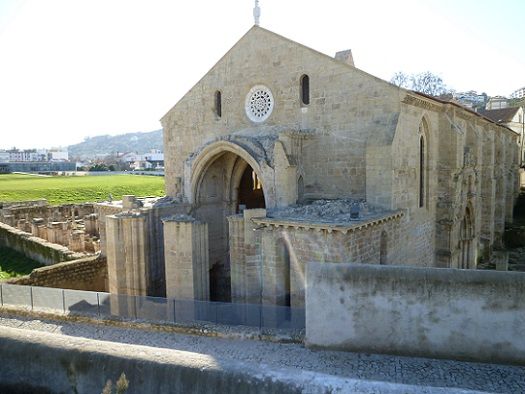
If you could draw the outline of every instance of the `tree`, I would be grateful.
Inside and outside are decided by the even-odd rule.
[[[517,98],[509,99],[509,107],[525,107],[525,97],[521,98]]]
[[[439,96],[450,92],[450,90],[439,76],[428,71],[416,74],[407,74],[400,72],[395,73],[391,80],[394,85],[404,88],[409,89],[429,95],[434,96]]]
[[[93,165],[89,168],[90,173],[91,172],[105,171],[109,171],[108,167],[106,164],[102,163],[98,163]]]
[[[411,79],[409,75],[402,72],[396,72],[390,81],[393,84],[399,87],[410,89],[411,87],[410,83]]]
[[[447,93],[448,90],[442,79],[438,76],[428,71],[421,73],[417,74],[412,77],[412,82],[413,90],[429,95],[436,96]]]

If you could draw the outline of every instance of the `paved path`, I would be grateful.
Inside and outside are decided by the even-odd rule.
[[[236,340],[124,328],[92,324],[83,324],[49,320],[41,320],[22,317],[0,317],[0,327],[5,326],[28,330],[49,332],[54,334],[153,347],[186,351],[218,358],[225,358],[256,365],[263,365],[272,368],[288,368],[322,373],[341,377],[431,387],[450,388],[450,392],[456,392],[462,389],[501,393],[525,393],[525,367],[406,357],[363,354],[329,351],[313,351],[296,344],[285,344],[248,340]]]

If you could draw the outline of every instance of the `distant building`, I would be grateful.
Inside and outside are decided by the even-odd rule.
[[[0,150],[0,164],[1,172],[46,172],[73,171],[76,169],[75,163],[68,162],[68,152],[59,150],[35,149],[28,149],[22,150],[13,148],[9,150]]]
[[[47,173],[55,172],[72,171],[76,171],[76,163],[63,161],[57,162],[47,161],[45,162],[42,161],[38,162],[14,162],[0,163],[0,172],[24,172]]]
[[[487,102],[488,97],[485,93],[479,94],[475,91],[470,91],[466,92],[454,92],[452,96],[453,100],[466,107],[473,109],[484,108]]]
[[[68,151],[56,150],[50,150],[48,153],[49,160],[54,161],[68,161],[69,159]]]
[[[120,158],[123,161],[129,163],[130,167],[134,170],[155,169],[164,169],[164,155],[162,151],[153,148],[150,152],[142,155],[132,152],[121,155]]]
[[[525,97],[525,86],[519,89],[518,89],[511,94],[510,97],[516,99],[520,99]]]
[[[59,161],[68,161],[68,152],[59,150],[35,149],[28,149],[22,150],[14,148],[8,150],[0,150],[0,162],[36,162]]]
[[[509,100],[505,97],[501,96],[494,96],[489,99],[485,108],[487,110],[494,110],[508,108],[509,104]]]
[[[506,108],[489,110],[480,110],[479,113],[493,121],[508,127],[518,133],[519,133],[518,143],[520,147],[520,165],[523,166],[525,162],[525,112],[523,107],[514,107],[510,108]]]

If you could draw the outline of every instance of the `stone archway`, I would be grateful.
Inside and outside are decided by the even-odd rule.
[[[227,302],[231,301],[231,276],[229,252],[229,239],[227,216],[238,213],[243,209],[258,208],[265,208],[265,199],[262,181],[255,169],[242,157],[231,151],[222,151],[213,156],[203,165],[200,174],[195,174],[194,205],[194,216],[199,220],[208,224],[209,274],[210,300]]]

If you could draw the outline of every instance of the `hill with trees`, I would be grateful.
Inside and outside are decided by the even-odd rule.
[[[162,129],[149,132],[140,132],[128,133],[114,136],[106,135],[85,138],[83,142],[68,146],[69,157],[84,159],[94,158],[101,155],[107,155],[119,153],[136,152],[143,155],[153,149],[163,150],[163,136]]]

